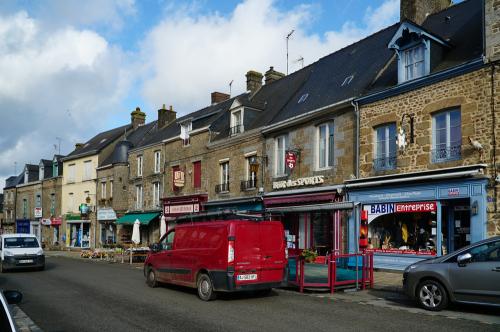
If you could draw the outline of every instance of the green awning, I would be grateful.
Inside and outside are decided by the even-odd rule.
[[[150,221],[158,217],[160,213],[156,212],[153,212],[155,213],[132,213],[126,214],[118,219],[116,220],[116,224],[129,225],[133,225],[137,219],[140,221],[141,225],[149,225]]]

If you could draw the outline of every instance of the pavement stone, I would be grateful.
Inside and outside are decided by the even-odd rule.
[[[17,328],[19,332],[43,332],[17,305],[12,305],[11,307],[11,311]]]

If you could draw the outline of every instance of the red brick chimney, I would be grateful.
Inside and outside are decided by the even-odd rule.
[[[223,93],[219,92],[212,92],[211,95],[211,104],[213,105],[229,99],[231,95]]]

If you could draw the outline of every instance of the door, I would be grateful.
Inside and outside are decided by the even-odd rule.
[[[234,254],[236,282],[238,283],[259,282],[261,278],[260,276],[261,270],[261,247],[259,229],[259,224],[256,222],[234,222],[235,229],[234,246]]]
[[[175,234],[175,230],[172,230],[166,234],[160,241],[161,250],[155,256],[156,268],[159,275],[159,279],[163,281],[171,281],[173,278],[173,272],[171,258],[172,257],[173,245]]]
[[[456,258],[450,264],[449,269],[450,283],[457,301],[478,302],[500,304],[500,240],[497,240],[476,246],[467,251],[472,257],[470,262],[461,266],[456,262]]]
[[[261,222],[259,225],[261,248],[261,282],[282,282],[284,274],[284,269],[286,265],[284,232],[283,227],[280,222]]]
[[[173,282],[188,285],[192,278],[192,274],[194,257],[193,256],[197,254],[193,246],[199,241],[203,241],[198,237],[201,234],[200,227],[186,227],[184,228],[178,228],[176,231],[173,249],[168,252],[170,253],[169,260],[170,268],[172,271],[171,277]]]

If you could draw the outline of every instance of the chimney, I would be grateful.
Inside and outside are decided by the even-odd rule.
[[[273,66],[271,66],[269,70],[265,72],[265,83],[266,85],[273,82],[278,80],[284,77],[286,75],[282,73],[275,70]]]
[[[246,75],[247,81],[247,91],[252,91],[250,92],[254,93],[261,88],[263,75],[257,71],[249,70]]]
[[[131,123],[133,127],[133,129],[135,129],[141,125],[143,125],[145,122],[146,115],[145,113],[141,111],[139,107],[136,107],[135,111],[131,112]]]
[[[500,3],[496,0],[484,0],[485,9],[484,7],[485,17],[485,47],[486,62],[492,62],[500,59]]]
[[[78,150],[82,148],[84,144],[85,143],[75,143],[75,150]]]
[[[402,21],[406,19],[410,20],[420,25],[424,22],[427,16],[436,13],[445,9],[451,5],[451,0],[401,0],[400,7],[400,20]]]
[[[164,103],[162,108],[158,110],[158,128],[161,128],[168,124],[176,120],[176,112],[174,111],[172,106],[170,106],[168,110],[165,108],[165,104]]]
[[[231,95],[219,92],[212,92],[211,95],[211,105],[213,105],[224,101],[229,99]]]

